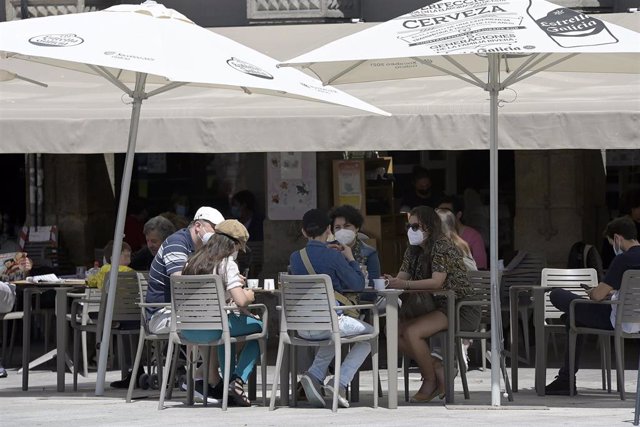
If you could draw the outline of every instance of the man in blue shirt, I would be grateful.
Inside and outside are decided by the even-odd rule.
[[[362,291],[365,285],[364,276],[349,246],[338,244],[326,244],[330,231],[331,221],[327,212],[319,209],[312,209],[304,214],[302,233],[308,240],[305,250],[293,252],[290,258],[290,272],[295,275],[318,274],[326,274],[330,276],[335,292]],[[321,346],[310,368],[302,376],[300,380],[308,400],[314,406],[325,407],[322,389],[328,366],[335,357],[334,346]],[[351,381],[370,351],[370,343],[360,341],[353,346],[341,366],[339,394],[339,403],[341,407],[348,407],[349,403],[346,397],[346,387]],[[373,333],[373,326],[343,313],[339,313],[339,326],[342,337]],[[302,338],[312,340],[322,340],[330,338],[330,331],[298,331]],[[302,251],[306,252],[311,266],[305,265]],[[329,391],[333,393],[331,386],[325,386]]]
[[[616,256],[611,263],[603,280],[598,286],[588,291],[588,295],[591,300],[600,301],[607,299],[613,294],[617,299],[617,293],[620,289],[623,275],[629,269],[640,269],[640,247],[636,228],[634,223],[628,216],[612,220],[606,227],[605,236],[612,246]],[[613,330],[615,323],[615,313],[610,305],[596,305],[576,304],[575,309],[575,326],[590,327],[598,329]],[[564,362],[555,380],[544,388],[547,395],[569,395],[569,375],[576,375],[569,372],[568,337]],[[582,297],[564,289],[554,289],[550,294],[550,301],[557,308],[565,313],[565,322],[568,336],[570,322],[569,315],[569,309],[571,301]],[[582,335],[578,335],[575,356],[575,372],[578,370],[582,339]],[[628,332],[637,332],[639,328]]]

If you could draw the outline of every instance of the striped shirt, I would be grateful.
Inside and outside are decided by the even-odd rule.
[[[181,272],[189,257],[195,250],[195,245],[192,239],[188,228],[184,228],[169,236],[162,244],[153,260],[149,273],[149,280],[146,298],[146,303],[167,303],[171,301],[170,282],[170,277],[172,273]],[[148,308],[148,313],[151,314],[157,310],[157,308]]]

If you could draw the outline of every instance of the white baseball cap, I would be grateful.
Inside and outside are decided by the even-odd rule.
[[[204,206],[199,208],[194,216],[193,220],[205,220],[215,225],[216,225],[224,221],[225,219],[221,213],[216,209],[208,206]]]

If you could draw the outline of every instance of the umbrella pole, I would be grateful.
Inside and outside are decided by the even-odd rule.
[[[133,104],[131,116],[129,138],[124,170],[121,185],[121,189],[114,238],[113,250],[111,257],[111,269],[109,273],[109,288],[107,292],[107,301],[105,309],[103,330],[99,347],[98,369],[95,395],[102,396],[104,392],[105,379],[111,328],[117,283],[117,276],[124,232],[124,227],[127,208],[138,129],[142,101],[147,97],[144,91],[147,74],[141,73],[136,73],[136,81],[133,96]],[[134,372],[132,378],[136,378]]]
[[[491,320],[491,406],[501,406],[500,391],[500,367],[501,347],[499,331],[501,327],[501,314],[498,275],[498,134],[498,96],[500,89],[500,82],[499,55],[495,53],[488,53],[489,82],[487,89],[490,94],[490,261],[491,283],[491,299],[492,303]]]

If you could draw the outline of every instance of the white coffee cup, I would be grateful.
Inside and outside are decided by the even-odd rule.
[[[259,279],[248,279],[247,281],[247,285],[248,289],[254,289],[259,288]]]
[[[374,287],[374,289],[378,291],[383,290],[389,285],[389,280],[385,278],[376,278],[378,279],[373,279]]]
[[[274,279],[264,279],[264,289],[267,290],[271,290],[271,291],[275,290],[275,283]]]

